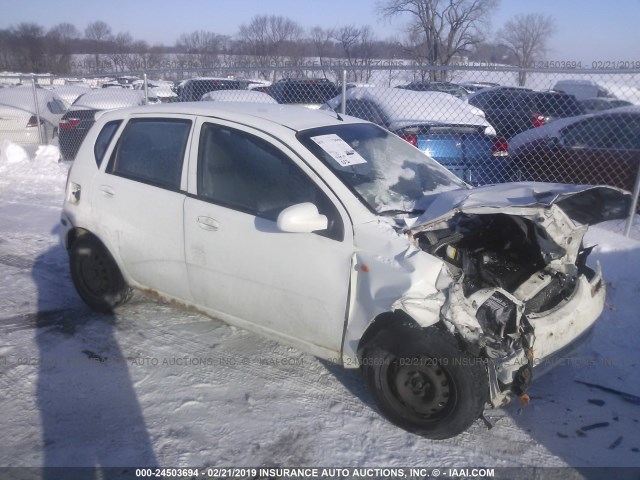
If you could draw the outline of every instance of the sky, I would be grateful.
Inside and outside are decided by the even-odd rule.
[[[136,39],[172,45],[182,33],[198,30],[207,30],[226,35],[235,35],[243,23],[248,23],[255,14],[271,14],[287,16],[305,27],[321,26],[325,28],[352,24],[359,25],[370,25],[381,39],[402,37],[406,21],[400,18],[390,22],[379,19],[376,8],[377,0],[145,0],[109,0],[105,1],[49,0],[0,0],[0,30],[25,21],[38,23],[46,28],[62,22],[70,22],[82,31],[91,21],[102,20],[109,24],[114,33],[129,32]],[[549,13],[555,18],[557,30],[548,43],[549,51],[547,56],[549,60],[580,61],[589,64],[596,61],[640,61],[640,30],[637,23],[640,18],[640,0],[538,0],[534,1],[503,0],[491,17],[490,37],[509,19],[517,14],[534,13]]]

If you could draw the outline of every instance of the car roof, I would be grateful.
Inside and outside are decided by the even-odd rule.
[[[476,92],[469,94],[467,98],[471,99],[479,95],[484,95],[491,92],[521,92],[525,93],[530,92],[536,92],[533,90],[525,87],[503,86],[496,86],[492,87],[484,88]]]
[[[114,112],[107,113],[108,117],[120,118],[125,114],[177,114],[216,117],[250,125],[270,124],[283,126],[295,131],[302,131],[310,128],[351,123],[369,123],[362,120],[347,116],[339,116],[343,120],[338,119],[338,115],[331,111],[319,111],[298,106],[260,103],[234,102],[213,102],[202,101],[194,102],[171,103],[128,108]]]
[[[376,103],[386,114],[390,123],[389,127],[393,130],[421,122],[431,122],[445,124],[458,124],[478,126],[489,126],[486,120],[474,113],[476,109],[462,100],[450,94],[437,91],[417,91],[385,87],[356,87],[346,91],[347,100],[367,100]],[[337,98],[330,101],[335,102]]]
[[[315,84],[319,83],[328,84],[334,84],[328,79],[324,78],[283,78],[277,81],[276,84],[280,83],[281,84],[289,83],[298,84]]]
[[[32,113],[35,113],[35,109],[33,91],[33,87],[29,85],[18,86],[0,89],[0,104]],[[38,87],[36,89],[39,109],[41,114],[47,115],[46,103],[54,99],[57,99],[62,102],[61,98],[53,91]]]
[[[202,96],[201,101],[215,101],[238,102],[267,103],[278,103],[275,99],[266,93],[252,90],[237,90],[219,90],[206,93]]]
[[[72,109],[86,108],[89,109],[103,110],[141,105],[144,101],[144,92],[139,90],[127,89],[98,89],[89,91],[76,99],[72,106]]]

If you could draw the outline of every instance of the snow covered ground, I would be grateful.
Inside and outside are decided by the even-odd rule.
[[[58,164],[56,148],[40,148],[33,159],[15,146],[3,143],[0,147],[0,421],[0,466],[264,466],[503,466],[640,466],[640,405],[622,396],[578,383],[583,381],[640,396],[640,324],[637,313],[640,300],[640,243],[604,229],[591,228],[587,242],[599,244],[590,259],[601,261],[608,287],[607,305],[590,344],[547,375],[533,382],[530,406],[513,405],[486,413],[493,429],[489,430],[479,420],[468,432],[447,441],[430,441],[398,429],[379,415],[358,372],[341,369],[288,347],[209,318],[139,295],[113,315],[92,314],[76,294],[70,280],[66,254],[57,243],[58,222],[67,166]]]

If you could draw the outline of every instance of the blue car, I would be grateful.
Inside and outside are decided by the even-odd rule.
[[[473,185],[479,185],[509,182],[508,167],[509,160],[506,140],[496,136],[495,130],[486,120],[482,111],[449,94],[440,92],[421,92],[390,88],[372,87],[355,87],[346,92],[345,113],[377,124],[386,128],[420,149],[463,180]],[[327,102],[323,108],[341,112],[342,97],[338,96]]]

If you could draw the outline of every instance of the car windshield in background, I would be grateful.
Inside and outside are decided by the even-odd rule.
[[[346,124],[312,129],[298,133],[298,139],[340,178],[370,209],[379,213],[394,212],[410,212],[424,210],[433,199],[433,194],[458,188],[467,188],[467,185],[439,164],[397,136],[372,124]]]

